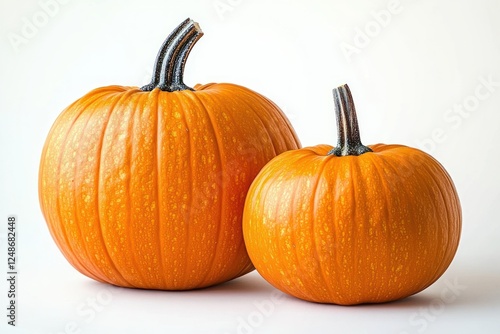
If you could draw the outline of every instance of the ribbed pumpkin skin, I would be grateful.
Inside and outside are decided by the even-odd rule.
[[[279,153],[300,147],[293,130],[283,114],[272,102],[247,88],[230,84],[211,84],[195,87],[195,91],[166,92],[156,89],[146,92],[134,87],[111,86],[95,89],[64,110],[52,127],[42,153],[39,176],[39,196],[42,210],[53,238],[68,261],[80,272],[96,280],[120,286],[154,289],[180,290],[206,287],[240,276],[254,269],[245,250],[241,227],[242,212],[248,187],[263,165]]]
[[[257,176],[248,192],[243,219],[243,230],[248,253],[259,273],[274,286],[291,295],[309,301],[347,305],[384,302],[403,298],[423,290],[439,278],[450,264],[458,246],[461,227],[461,208],[455,188],[449,175],[437,161],[422,151],[405,146],[377,144],[369,147],[374,151],[357,156],[344,156],[326,155],[333,147],[322,145],[283,153],[269,162]]]

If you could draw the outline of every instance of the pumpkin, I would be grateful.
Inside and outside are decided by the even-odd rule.
[[[256,177],[248,192],[244,210],[243,225],[244,238],[249,255],[258,272],[270,283],[287,294],[309,301],[346,305],[387,302],[407,297],[428,287],[442,275],[450,264],[458,247],[461,225],[461,207],[453,182],[441,164],[429,155],[417,149],[401,145],[379,144],[366,147],[361,143],[355,109],[348,85],[334,89],[337,122],[339,133],[337,146],[321,145],[285,152],[271,160]]]
[[[277,154],[300,146],[294,130],[281,110],[267,98],[245,87],[227,83],[186,86],[183,81],[183,71],[188,54],[203,33],[197,24],[188,18],[174,30],[161,47],[156,60],[152,82],[142,87],[107,86],[92,90],[65,109],[56,120],[49,133],[42,153],[39,172],[39,197],[41,208],[51,234],[66,259],[81,273],[96,280],[120,286],[150,289],[180,290],[206,287],[238,277],[253,270],[244,245],[241,223],[246,193],[253,179],[264,165]]]

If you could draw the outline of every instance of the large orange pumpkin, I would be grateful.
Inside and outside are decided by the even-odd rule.
[[[39,175],[39,196],[42,210],[52,236],[68,261],[80,272],[96,280],[126,287],[179,290],[205,287],[235,278],[253,270],[244,245],[241,226],[243,206],[248,188],[262,166],[279,153],[299,147],[299,142],[289,122],[277,106],[263,96],[247,88],[232,84],[206,84],[189,88],[181,81],[184,65],[189,52],[202,33],[197,24],[188,19],[175,29],[163,45],[158,55],[152,82],[142,88],[115,86],[104,87],[93,90],[66,108],[52,126],[42,153]]]
[[[346,84],[334,90],[340,141],[336,147],[320,145],[282,153],[267,164],[252,183],[247,196],[243,221],[244,238],[250,258],[260,274],[275,287],[289,294],[308,301],[349,305],[392,301],[417,293],[430,285],[442,275],[451,262],[458,247],[461,224],[461,210],[458,196],[451,178],[442,166],[431,156],[417,149],[400,145],[379,144],[367,147],[361,144],[354,106],[349,89]]]

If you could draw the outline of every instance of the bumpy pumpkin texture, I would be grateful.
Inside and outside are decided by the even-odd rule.
[[[51,128],[42,153],[39,176],[39,194],[41,207],[51,234],[65,257],[80,272],[96,280],[126,287],[179,290],[205,287],[235,278],[253,270],[244,245],[241,224],[243,207],[247,189],[263,165],[279,153],[300,147],[291,125],[277,106],[261,95],[247,88],[231,84],[196,85],[193,90],[182,83],[182,71],[189,51],[201,34],[199,26],[187,19],[168,38],[158,56],[152,83],[142,88],[134,87],[112,86],[95,89],[75,102],[62,112]]]
[[[320,145],[282,153],[267,164],[252,183],[247,197],[243,222],[244,237],[250,258],[260,274],[274,286],[289,294],[308,301],[348,305],[392,301],[412,295],[428,287],[443,274],[451,262],[458,247],[461,225],[461,210],[458,196],[450,177],[441,164],[429,155],[417,149],[400,145],[379,144],[366,147],[361,144],[353,103],[347,85],[336,89],[337,116],[339,128],[339,143],[336,147]]]

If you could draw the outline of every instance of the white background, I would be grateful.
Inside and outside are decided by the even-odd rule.
[[[0,0],[0,195],[1,263],[6,263],[6,216],[16,213],[19,223],[18,328],[6,327],[6,280],[0,286],[1,332],[44,333],[413,333],[500,333],[500,239],[498,211],[500,196],[499,158],[500,102],[500,0],[401,0],[393,6],[389,0],[337,1],[313,0],[302,1],[226,0],[188,1],[110,1]],[[323,143],[336,144],[336,135],[331,88],[348,82],[356,102],[363,143],[398,143],[418,147],[431,153],[445,166],[455,181],[463,206],[463,232],[457,256],[444,276],[424,292],[395,303],[349,307],[314,304],[279,294],[256,273],[210,289],[187,292],[140,291],[115,288],[92,281],[75,271],[64,259],[50,237],[38,205],[37,174],[42,145],[53,121],[66,106],[95,87],[115,84],[140,86],[149,82],[153,60],[162,41],[174,27],[188,16],[199,22],[205,34],[194,49],[186,66],[185,83],[232,82],[252,88],[275,101],[290,118],[304,146]],[[26,28],[35,23],[36,30]],[[341,51],[349,47],[352,54]]]

